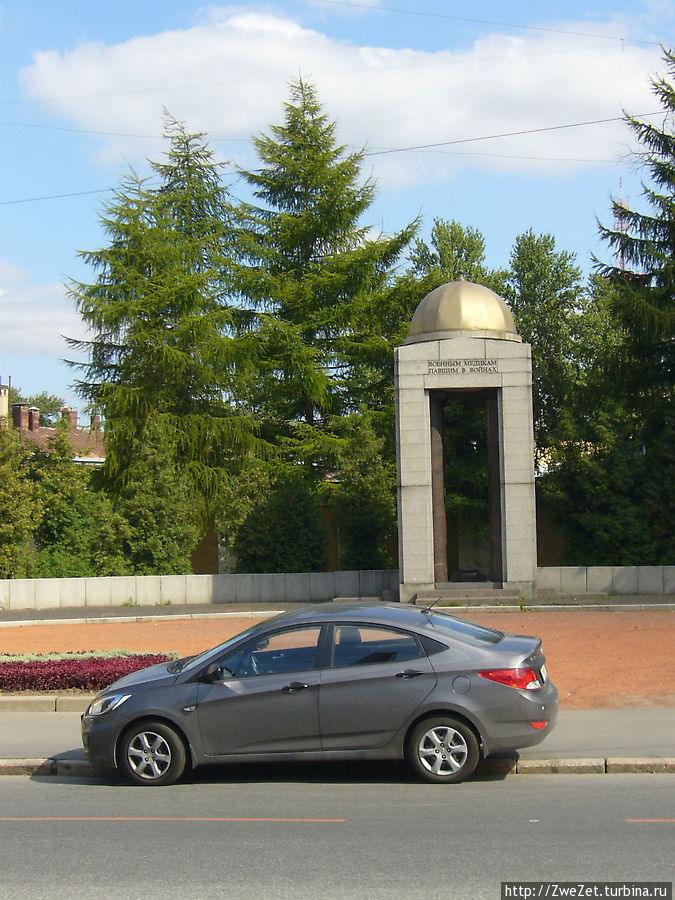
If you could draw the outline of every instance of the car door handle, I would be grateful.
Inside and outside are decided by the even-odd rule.
[[[294,681],[283,687],[281,690],[286,693],[291,693],[306,689],[310,687],[310,685],[306,683]]]
[[[400,678],[407,679],[411,679],[425,674],[421,671],[412,669],[407,669],[400,672],[396,673],[395,677]]]

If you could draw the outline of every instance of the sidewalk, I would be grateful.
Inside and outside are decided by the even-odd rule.
[[[586,774],[633,772],[667,772],[675,774],[675,711],[671,707],[638,709],[564,710],[560,712],[556,727],[540,746],[519,751],[516,766],[509,760],[489,760],[481,766],[482,773],[541,774],[561,773]],[[94,774],[88,764],[80,741],[80,715],[89,699],[70,695],[55,704],[62,712],[14,711],[9,696],[0,705],[0,774],[47,775],[90,777]],[[21,710],[21,701],[31,699],[19,697],[14,704],[15,710]]]

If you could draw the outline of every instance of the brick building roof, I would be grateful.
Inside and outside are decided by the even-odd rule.
[[[102,461],[105,457],[105,448],[104,435],[100,423],[100,418],[96,416],[90,429],[78,427],[78,411],[65,406],[61,411],[62,417],[70,422],[69,438],[75,460],[86,462]],[[24,403],[12,404],[12,416],[14,425],[25,439],[41,448],[48,448],[51,440],[56,436],[56,427],[39,426],[39,410]]]

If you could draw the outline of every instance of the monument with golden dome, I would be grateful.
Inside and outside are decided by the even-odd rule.
[[[448,547],[443,450],[443,406],[449,397],[469,396],[486,407],[488,444],[489,570],[485,575],[494,587],[512,588],[530,597],[536,574],[536,533],[531,349],[517,334],[512,314],[505,301],[486,287],[460,279],[432,290],[416,308],[406,340],[395,352],[396,423],[398,480],[400,599],[407,603],[420,593],[440,592],[449,588],[449,578],[462,579],[462,571],[448,572]]]

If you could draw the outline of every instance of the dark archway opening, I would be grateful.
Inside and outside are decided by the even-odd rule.
[[[464,389],[430,391],[433,513],[434,531],[434,578],[437,585],[453,581],[489,581],[501,585],[503,578],[502,551],[501,493],[498,410],[499,389],[479,390]]]

